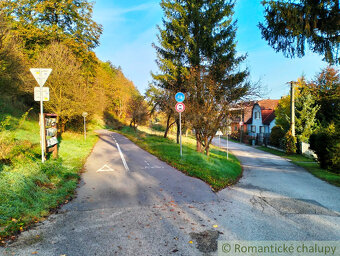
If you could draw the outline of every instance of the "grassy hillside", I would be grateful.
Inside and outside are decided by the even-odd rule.
[[[85,142],[82,134],[67,132],[63,134],[59,150],[59,159],[49,159],[42,165],[41,158],[39,131],[39,127],[36,115],[30,117],[20,116],[20,112],[9,108],[0,112],[0,206],[0,246],[6,238],[10,238],[14,239],[13,235],[25,229],[30,225],[41,220],[61,204],[71,198],[77,185],[80,171],[86,158],[97,140],[97,136],[90,130],[87,139]]]

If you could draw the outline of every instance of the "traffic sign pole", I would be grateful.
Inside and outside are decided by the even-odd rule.
[[[45,152],[44,154],[45,146],[44,129],[44,124],[43,107],[43,91],[41,88],[40,93],[40,121],[41,139],[41,149],[42,159],[42,163],[44,163],[45,159]]]
[[[181,117],[181,111],[182,113],[185,109],[185,105],[181,102],[183,102],[185,98],[185,95],[183,93],[179,92],[177,94],[176,92],[175,98],[177,102],[176,106],[175,107],[176,110],[179,114],[179,121],[180,139],[180,155],[182,158],[182,134]]]
[[[86,117],[84,117],[84,138],[86,141]]]
[[[229,156],[228,152],[229,154],[228,150],[229,152],[229,147],[228,143],[229,145],[228,141],[228,137],[229,135],[227,131],[227,159],[229,159],[229,158],[228,154]]]
[[[32,74],[38,83],[40,87],[40,129],[41,145],[42,163],[46,162],[45,161],[45,130],[43,110],[43,100],[44,102],[43,93],[43,86],[52,71],[52,69],[37,68],[35,68],[30,69],[30,70]]]
[[[181,112],[179,112],[179,120],[180,126],[179,124],[180,128],[180,155],[182,158],[182,136],[181,121]]]

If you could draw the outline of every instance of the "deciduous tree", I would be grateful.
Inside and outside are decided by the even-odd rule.
[[[85,86],[85,81],[82,75],[81,63],[76,58],[70,49],[66,46],[60,43],[52,43],[38,55],[35,65],[37,67],[45,67],[52,68],[52,72],[45,85],[50,88],[50,101],[44,103],[44,106],[47,111],[58,114],[62,127],[62,131],[63,131],[67,122],[78,116],[80,116],[83,111],[89,112],[88,107],[89,102],[91,99],[88,92],[90,89]]]
[[[135,95],[130,99],[129,103],[128,112],[131,119],[130,124],[131,127],[135,127],[133,128],[136,129],[138,125],[142,125],[146,123],[149,117],[148,112],[147,104],[146,103],[143,96],[139,95]]]
[[[7,19],[12,24],[12,28],[23,40],[25,48],[31,56],[35,55],[42,47],[45,47],[54,41],[62,42],[70,48],[83,63],[88,63],[94,61],[95,57],[94,53],[90,51],[98,45],[100,36],[102,32],[102,27],[92,20],[93,4],[86,0],[50,0],[46,1],[36,0],[5,0],[1,2],[0,6]]]

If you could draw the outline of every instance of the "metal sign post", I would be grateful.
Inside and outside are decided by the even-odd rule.
[[[244,123],[241,121],[239,122],[240,128],[240,141],[242,144],[242,133],[243,127],[242,127]]]
[[[88,115],[88,113],[87,112],[83,112],[82,115],[84,118],[84,138],[86,141],[86,118]]]
[[[179,116],[180,128],[180,155],[182,158],[182,135],[181,120],[181,112],[179,112]]]
[[[184,103],[181,103],[184,101],[185,97],[183,93],[177,93],[175,97],[176,101],[178,102],[175,107],[176,110],[179,114],[179,120],[180,138],[180,155],[182,158],[182,137],[181,120],[181,113],[185,110],[185,106]]]
[[[215,135],[218,135],[219,137],[219,147],[221,147],[221,141],[220,136],[224,134],[219,130],[218,130]]]
[[[52,71],[52,69],[35,68],[31,68],[30,71],[38,83],[40,87],[40,129],[41,145],[42,163],[44,163],[45,159],[45,155],[44,157],[45,151],[45,137],[44,122],[43,107],[44,95],[43,86],[48,78],[50,74]]]
[[[229,145],[228,140],[229,142],[228,137],[229,135],[227,131],[227,161],[229,158],[229,146],[228,143]]]

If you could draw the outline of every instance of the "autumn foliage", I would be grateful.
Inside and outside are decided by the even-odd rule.
[[[21,1],[1,1],[0,6],[0,91],[2,101],[8,101],[12,104],[19,102],[23,103],[28,107],[38,107],[33,100],[33,89],[38,85],[28,70],[33,67],[52,68],[52,72],[45,86],[50,88],[50,101],[44,103],[45,111],[58,114],[63,132],[69,122],[80,119],[83,111],[90,113],[88,118],[110,116],[124,123],[128,123],[131,117],[128,113],[130,100],[133,95],[140,95],[132,82],[125,77],[121,69],[116,67],[109,62],[101,62],[92,50],[99,45],[99,39],[102,32],[101,26],[92,20],[92,3],[85,0],[77,1]]]

